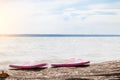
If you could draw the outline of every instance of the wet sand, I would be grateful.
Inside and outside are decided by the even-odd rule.
[[[33,69],[24,70],[20,70],[16,69],[18,70],[13,69],[5,70],[9,75],[9,77],[5,78],[1,78],[0,80],[120,80],[120,60],[116,61],[111,61],[100,63],[92,64],[84,66],[74,67],[61,67],[49,68]]]

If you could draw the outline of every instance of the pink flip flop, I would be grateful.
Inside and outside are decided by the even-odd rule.
[[[80,59],[76,58],[72,58],[68,60],[64,63],[54,63],[50,65],[53,67],[73,67],[85,65],[90,63],[90,61],[84,61]]]
[[[40,68],[48,65],[48,63],[35,63],[31,62],[27,62],[23,64],[11,64],[8,66],[12,68],[23,69],[27,69]]]

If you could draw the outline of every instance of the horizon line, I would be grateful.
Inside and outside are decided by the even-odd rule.
[[[120,34],[0,34],[0,38],[1,36],[5,36],[8,37],[6,36],[15,37],[58,37],[56,36],[61,37],[78,37],[80,36],[83,37],[81,36],[86,37],[95,37],[93,36],[100,37],[120,37]]]

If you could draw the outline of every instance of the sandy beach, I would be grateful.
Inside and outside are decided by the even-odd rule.
[[[11,69],[5,70],[9,75],[9,77],[5,78],[1,78],[0,80],[120,80],[120,60],[116,61],[110,61],[99,63],[91,64],[88,66],[89,65],[84,66],[74,67],[63,67],[49,68],[35,69],[23,70],[19,70]]]

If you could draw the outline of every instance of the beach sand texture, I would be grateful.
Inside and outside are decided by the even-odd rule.
[[[110,61],[106,62],[93,64],[88,65],[90,66],[74,67],[63,67],[49,68],[37,69],[21,70],[14,70],[16,69],[6,70],[6,71],[9,75],[9,77],[3,79],[2,77],[0,80],[120,80],[120,61]]]

